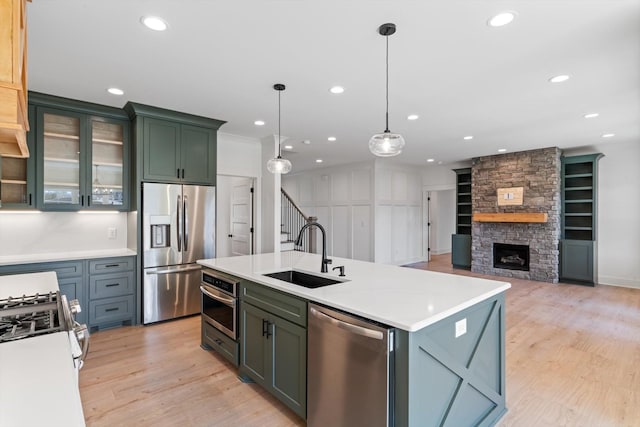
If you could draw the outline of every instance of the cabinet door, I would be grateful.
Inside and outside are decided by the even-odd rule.
[[[588,240],[560,240],[560,280],[584,282],[584,284],[594,284],[596,279],[594,272],[594,264],[595,242]]]
[[[36,156],[35,139],[35,108],[29,105],[29,116],[31,123],[33,123],[31,131],[27,133],[27,144],[30,155],[28,158],[16,158],[0,156],[0,200],[2,208],[19,209],[27,209],[35,207],[35,170],[36,166],[35,161]]]
[[[85,189],[84,184],[84,172],[85,147],[83,142],[86,138],[86,123],[85,116],[81,114],[46,108],[38,108],[36,129],[37,133],[37,140],[38,186],[37,203],[40,208],[54,210],[77,210],[89,202],[84,200]]]
[[[148,181],[179,182],[181,169],[180,156],[180,125],[176,123],[150,118],[144,118],[144,130],[143,149],[144,153],[143,166],[143,179]]]
[[[268,383],[269,367],[267,358],[268,354],[267,347],[268,343],[265,336],[269,314],[263,310],[241,301],[240,322],[241,328],[240,333],[242,345],[241,346],[241,369],[258,384],[268,387]]]
[[[215,174],[216,168],[216,155],[215,132],[210,129],[187,125],[181,125],[181,177],[185,182],[215,185],[216,178]]]
[[[58,282],[61,294],[66,295],[68,302],[76,298],[80,303],[82,311],[74,316],[79,323],[87,323],[87,318],[88,306],[84,297],[83,278],[81,277],[77,277],[75,278],[59,279]]]
[[[128,203],[127,185],[128,181],[128,153],[129,149],[128,140],[129,128],[126,122],[95,117],[91,117],[90,122],[90,132],[91,138],[89,148],[91,161],[88,175],[87,187],[90,192],[87,196],[91,208],[98,209],[102,208],[126,210]]]
[[[306,419],[306,365],[307,333],[306,329],[278,317],[274,316],[270,319],[272,335],[269,339],[271,343],[271,364],[272,372],[270,384],[273,394],[300,416]]]

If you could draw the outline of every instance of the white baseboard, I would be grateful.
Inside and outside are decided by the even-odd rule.
[[[447,248],[443,249],[432,249],[431,252],[432,255],[440,255],[444,254],[451,253],[451,248]]]
[[[598,276],[598,284],[603,285],[623,287],[632,288],[636,288],[640,289],[640,280],[635,280],[617,277],[609,276]]]

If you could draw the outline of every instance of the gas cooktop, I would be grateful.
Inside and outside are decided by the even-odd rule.
[[[4,299],[0,299],[0,343],[39,335],[68,330],[68,326],[65,322],[64,313],[62,306],[63,300],[58,292],[48,292],[50,293],[38,294],[29,296],[11,297]]]

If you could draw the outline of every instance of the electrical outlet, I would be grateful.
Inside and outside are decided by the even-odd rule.
[[[467,333],[467,319],[465,318],[455,323],[455,338],[457,338]]]
[[[107,230],[107,238],[110,239],[116,239],[117,237],[117,228],[113,227],[108,227]]]

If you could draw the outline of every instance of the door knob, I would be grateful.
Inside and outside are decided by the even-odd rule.
[[[233,237],[232,234],[228,234],[228,237],[231,238]]]

